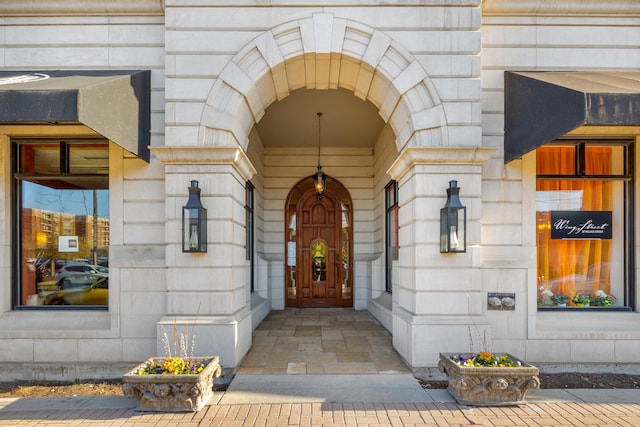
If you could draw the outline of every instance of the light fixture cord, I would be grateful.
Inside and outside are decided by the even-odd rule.
[[[318,117],[318,169],[322,168],[321,167],[320,160],[320,155],[321,135],[321,116],[323,115],[322,111],[317,113]]]

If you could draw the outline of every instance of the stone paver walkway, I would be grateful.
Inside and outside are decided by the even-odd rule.
[[[212,405],[197,413],[170,413],[166,414],[138,413],[129,408],[111,409],[32,411],[16,412],[0,410],[0,426],[133,426],[190,426],[358,426],[468,426],[472,425],[493,426],[640,426],[640,404],[589,404],[570,402],[548,402],[517,407],[473,408],[451,403],[310,403],[274,404]]]
[[[391,335],[366,311],[357,311],[347,308],[310,308],[296,309],[290,308],[280,311],[272,311],[253,333],[253,341],[251,349],[239,369],[238,373],[245,374],[365,374],[388,373],[406,373],[410,371],[393,348]]]

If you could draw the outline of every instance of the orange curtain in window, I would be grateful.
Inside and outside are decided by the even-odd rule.
[[[550,211],[537,211],[537,253],[539,292],[547,288],[555,295],[562,293],[570,297],[584,293],[592,295],[599,289],[610,294],[610,263],[612,248],[612,240],[571,240],[551,239]],[[537,191],[557,191],[582,190],[582,201],[581,210],[590,211],[612,211],[612,185],[610,181],[598,180],[572,180],[554,179],[537,181]],[[537,174],[574,175],[575,147],[541,147],[537,151]],[[586,169],[589,174],[607,175],[611,173],[612,151],[610,147],[589,147],[586,153]]]

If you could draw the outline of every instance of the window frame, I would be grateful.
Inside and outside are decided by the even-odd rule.
[[[622,236],[623,240],[624,264],[622,272],[623,276],[623,306],[603,308],[591,307],[583,309],[579,308],[571,308],[567,309],[541,306],[537,306],[537,312],[568,311],[574,312],[625,311],[635,311],[635,302],[637,293],[635,275],[635,214],[635,148],[634,141],[629,139],[586,139],[559,139],[544,145],[547,146],[575,146],[574,160],[575,170],[573,174],[536,174],[536,183],[540,180],[581,180],[621,181],[623,185],[623,211],[622,216],[624,220]],[[585,174],[586,163],[585,156],[587,146],[610,146],[623,148],[623,172],[619,174]]]
[[[80,311],[109,311],[109,302],[105,305],[32,305],[22,304],[21,298],[22,286],[22,253],[23,220],[22,215],[23,193],[23,183],[32,179],[45,180],[53,180],[60,177],[76,179],[94,179],[102,176],[107,182],[106,191],[110,190],[109,179],[110,181],[110,172],[93,174],[79,173],[72,173],[71,166],[70,148],[75,145],[89,146],[91,145],[104,146],[109,157],[109,140],[98,137],[73,137],[69,138],[57,137],[15,137],[10,139],[11,165],[11,187],[13,193],[11,199],[11,220],[13,225],[11,233],[11,245],[12,249],[11,262],[12,267],[11,278],[11,306],[14,311],[27,311],[31,310],[42,311]],[[57,143],[60,156],[58,173],[25,173],[21,171],[21,163],[22,159],[21,148],[29,144],[44,145],[49,144],[53,146]],[[93,190],[105,189],[93,186]]]
[[[255,223],[254,200],[254,192],[255,186],[250,181],[246,181],[245,190],[245,230],[246,260],[249,261],[249,270],[250,291],[255,292],[255,244],[254,240],[255,236]]]
[[[398,182],[392,179],[385,187],[385,292],[392,293],[393,286],[393,261],[398,259],[399,246],[398,241],[399,228],[398,221],[398,213],[399,209],[398,200]],[[391,243],[395,241],[395,246]],[[391,239],[394,235],[395,240]]]

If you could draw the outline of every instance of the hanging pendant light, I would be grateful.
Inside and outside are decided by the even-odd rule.
[[[318,112],[318,161],[317,170],[313,177],[313,182],[315,190],[317,196],[319,201],[321,201],[325,190],[326,182],[327,175],[322,171],[322,167],[320,163],[320,157],[321,135],[321,120],[322,112]]]

